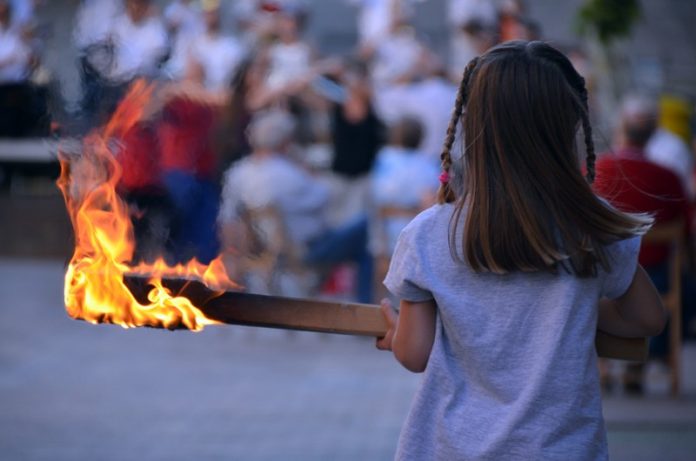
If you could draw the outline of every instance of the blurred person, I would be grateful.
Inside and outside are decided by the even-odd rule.
[[[171,229],[172,207],[162,180],[161,153],[157,133],[156,120],[143,119],[137,122],[123,134],[120,144],[121,146],[116,157],[122,169],[120,180],[117,189],[119,194],[129,206],[135,241],[135,248],[131,263],[136,264],[141,262],[152,263],[158,258],[167,256],[167,252],[173,250],[168,246]]]
[[[383,89],[375,94],[375,105],[380,118],[388,124],[397,122],[401,117],[408,116],[415,117],[423,126],[422,144],[418,146],[421,151],[434,158],[438,158],[451,114],[449,108],[456,95],[456,88],[446,77],[443,65],[432,53],[423,67],[425,71],[423,77],[413,82],[407,82],[390,86]]]
[[[254,209],[275,206],[281,214],[290,239],[295,245],[303,246],[320,237],[328,228],[323,212],[328,203],[329,195],[327,187],[289,158],[287,154],[294,137],[295,122],[291,115],[284,111],[272,110],[256,113],[248,129],[248,141],[252,149],[250,155],[236,162],[225,172],[220,215],[220,221],[223,225],[231,223],[238,218],[241,209]]]
[[[525,24],[526,19],[525,16],[526,8],[523,0],[504,0],[499,9],[499,39],[500,43],[512,40],[525,39],[527,31]]]
[[[199,2],[195,0],[172,0],[164,10],[163,16],[167,28],[169,32],[175,35],[181,33],[185,36],[195,36],[204,30],[204,26],[201,13],[199,6]]]
[[[110,37],[114,19],[123,13],[123,0],[82,0],[77,11],[73,33],[73,40],[78,51],[79,67],[82,90],[81,110],[85,119],[91,119],[99,110],[108,82],[107,82],[109,70],[113,62],[113,46]]]
[[[35,58],[33,51],[25,31],[20,27],[13,26],[13,9],[11,3],[7,0],[0,0],[0,136],[20,137],[30,134],[37,121],[35,92],[29,80]]]
[[[169,37],[169,44],[171,51],[169,58],[165,66],[165,70],[168,77],[177,80],[183,77],[189,57],[191,53],[191,44],[198,37],[204,33],[205,26],[199,0],[174,0],[169,3],[164,11],[164,19],[167,29]]]
[[[97,44],[107,42],[112,28],[113,20],[122,14],[124,9],[123,0],[82,0],[77,10],[73,33],[73,39],[79,51],[84,53],[88,47]]]
[[[333,151],[331,170],[333,177],[332,185],[334,199],[333,222],[344,222],[364,212],[369,194],[369,175],[378,151],[384,142],[384,126],[373,107],[371,86],[368,79],[367,66],[360,60],[348,61],[338,77],[338,83],[346,90],[342,99],[333,102],[330,110],[331,122],[331,143]]]
[[[236,0],[232,6],[232,13],[242,40],[245,45],[250,48],[261,46],[273,38],[274,33],[275,15],[283,7],[283,3],[279,1],[259,0]]]
[[[326,214],[330,197],[329,190],[324,183],[288,157],[287,152],[293,140],[295,125],[293,117],[286,112],[277,109],[256,114],[248,129],[249,142],[252,147],[252,153],[234,164],[225,172],[225,176],[219,220],[225,240],[225,247],[236,246],[243,238],[240,223],[245,210],[272,207],[279,213],[291,243],[297,248],[303,262],[311,266],[355,262],[358,266],[358,299],[362,302],[371,302],[372,278],[372,262],[367,251],[367,219],[363,216],[343,226],[332,228],[328,225]]]
[[[379,151],[371,175],[371,205],[376,212],[383,208],[391,207],[401,209],[423,210],[433,204],[438,185],[439,163],[432,155],[426,155],[420,148],[423,135],[423,126],[418,119],[411,117],[403,117],[390,126],[389,143]],[[370,250],[373,256],[390,257],[395,247],[397,239],[401,231],[414,216],[384,217],[372,213],[370,231]]]
[[[371,73],[372,79],[378,91],[390,85],[411,81],[427,57],[427,50],[416,36],[415,28],[403,20],[395,25],[390,33],[374,46],[372,53],[368,55],[371,59]]]
[[[307,19],[304,7],[293,2],[275,2],[272,17],[274,26],[270,42],[262,45],[255,61],[255,71],[262,73],[262,84],[255,86],[249,95],[248,103],[251,110],[267,109],[271,107],[282,107],[290,111],[296,118],[297,141],[304,146],[313,143],[317,136],[314,124],[314,101],[308,88],[313,79],[318,75],[319,71],[314,48],[302,37],[302,30]]]
[[[27,81],[31,70],[32,54],[32,50],[21,28],[15,27],[13,19],[14,11],[11,3],[7,0],[0,0],[0,84],[4,85],[9,84],[21,83]]]
[[[105,122],[112,112],[132,81],[139,77],[151,79],[159,76],[159,70],[168,53],[168,40],[166,30],[151,0],[125,0],[123,12],[117,3],[106,0],[87,0],[79,15],[76,33],[82,43],[88,44],[82,62],[85,81],[85,91],[83,95],[83,114],[88,124]],[[99,25],[91,24],[95,21],[104,21],[105,30]],[[114,17],[107,17],[104,13],[119,13]]]
[[[593,187],[597,194],[603,197],[620,210],[632,213],[648,213],[654,216],[656,224],[681,219],[685,222],[685,235],[688,235],[688,202],[680,180],[673,172],[651,161],[646,152],[646,146],[656,130],[657,107],[652,100],[641,97],[631,96],[624,101],[621,111],[619,129],[614,153],[604,155],[596,163],[596,179]],[[668,289],[669,261],[670,247],[644,243],[640,246],[639,263],[643,266],[660,293]],[[643,389],[643,364],[628,365],[624,377],[624,385],[627,392],[640,393]],[[663,357],[667,351],[667,330],[651,341],[651,352],[653,356]],[[606,387],[610,387],[611,383],[606,373],[603,378]]]
[[[358,31],[358,45],[360,50],[364,53],[374,48],[391,34],[395,24],[403,17],[408,17],[410,12],[409,4],[409,0],[347,0],[348,3],[355,5],[358,9],[357,27]]]
[[[268,73],[266,77],[266,86],[272,90],[285,87],[305,77],[315,60],[315,54],[312,48],[301,36],[302,25],[300,11],[294,9],[282,9],[276,14],[275,29],[277,40],[269,46],[266,52],[268,61]]]
[[[168,46],[166,29],[151,0],[125,0],[125,12],[115,19],[109,35],[114,47],[114,59],[113,66],[109,73],[109,78],[116,83],[127,83],[138,77],[152,78],[158,76],[159,68],[168,52]]]
[[[660,118],[657,129],[646,146],[647,157],[652,161],[672,171],[679,177],[684,189],[692,201],[696,196],[696,185],[693,178],[695,164],[693,155],[689,148],[691,110],[687,103],[676,98],[664,96],[660,99],[659,108],[653,115]]]
[[[170,234],[172,263],[185,262],[193,258],[206,264],[216,257],[219,251],[219,243],[215,224],[219,206],[219,190],[217,182],[217,157],[214,149],[213,134],[219,110],[227,101],[226,93],[213,92],[204,87],[205,75],[203,67],[194,61],[190,61],[184,81],[166,85],[158,95],[161,113],[157,131],[161,152],[161,171],[163,184],[173,208],[172,228]]]
[[[484,40],[487,44],[481,44],[482,36],[493,35],[492,31],[498,28],[498,12],[493,0],[449,0],[447,6],[447,18],[450,28],[450,47],[448,71],[454,81],[459,79],[467,63],[474,57],[486,50],[490,45],[486,46],[492,39]]]
[[[249,154],[250,150],[246,134],[247,129],[253,114],[249,106],[249,96],[261,82],[260,74],[256,65],[251,58],[247,58],[239,65],[230,85],[229,99],[226,105],[222,108],[215,135],[216,149],[220,156],[221,168],[225,169],[234,162]]]
[[[220,5],[220,0],[204,0],[202,3],[203,17],[206,31],[193,40],[188,60],[197,61],[202,67],[205,75],[204,83],[206,88],[212,91],[227,90],[238,67],[246,55],[246,51],[240,42],[236,38],[222,33]]]

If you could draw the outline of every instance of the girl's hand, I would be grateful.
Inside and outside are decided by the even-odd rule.
[[[380,338],[377,338],[376,347],[381,350],[392,350],[392,343],[398,320],[398,314],[391,304],[391,303],[387,298],[381,300],[380,306],[383,314],[388,325],[388,329],[384,337]]]

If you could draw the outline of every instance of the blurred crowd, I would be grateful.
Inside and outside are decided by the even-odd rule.
[[[312,16],[312,2],[297,0],[174,0],[167,3],[144,0],[82,0],[74,20],[74,46],[78,49],[82,97],[72,116],[81,122],[77,134],[106,123],[135,80],[151,82],[155,88],[142,116],[114,145],[123,170],[118,191],[131,207],[137,243],[134,261],[149,261],[163,254],[173,263],[197,259],[206,263],[221,253],[236,280],[253,291],[288,295],[345,294],[369,303],[384,296],[380,283],[400,231],[419,211],[432,204],[439,184],[439,155],[462,71],[469,60],[499,42],[543,38],[539,25],[529,17],[522,0],[449,0],[446,20],[449,30],[448,55],[431,49],[412,24],[418,0],[344,0],[357,10],[357,42],[345,56],[323,56],[304,35]],[[694,180],[693,103],[676,98],[636,95],[628,97],[615,119],[616,131],[612,147],[598,162],[596,191],[621,208],[656,214],[658,222],[681,221],[686,244],[690,245]],[[0,136],[43,135],[50,129],[50,86],[41,62],[41,42],[34,17],[41,0],[0,0]],[[661,287],[665,287],[670,253],[666,247],[646,244],[640,260]],[[590,62],[579,48],[567,48],[568,55],[593,88]],[[691,279],[686,279],[685,290],[693,290]]]
[[[368,303],[382,294],[380,281],[401,228],[418,212],[432,203],[438,186],[439,154],[456,93],[458,80],[468,60],[501,40],[537,38],[540,28],[526,16],[520,1],[450,0],[447,23],[451,29],[451,56],[442,55],[429,48],[412,24],[417,2],[408,0],[345,0],[357,12],[357,43],[343,56],[323,56],[304,35],[312,14],[311,3],[297,0],[265,1],[174,0],[165,4],[148,0],[83,0],[78,7],[72,36],[79,55],[82,98],[73,118],[80,121],[78,133],[106,124],[135,81],[149,81],[156,87],[141,117],[119,140],[117,154],[123,170],[118,190],[132,208],[137,245],[134,261],[151,260],[164,253],[172,264],[195,258],[206,263],[222,252],[237,281],[255,291],[308,296],[320,290],[350,295]],[[33,73],[28,62],[21,77],[28,80]],[[27,36],[17,35],[17,40],[28,45]],[[76,129],[62,127],[65,135]],[[39,9],[40,3],[25,2]],[[16,7],[4,2],[10,12]]]

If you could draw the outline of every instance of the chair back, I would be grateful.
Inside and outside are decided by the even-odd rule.
[[[668,290],[661,294],[663,302],[670,315],[669,328],[669,345],[670,387],[671,393],[675,396],[679,394],[681,385],[682,314],[682,269],[684,261],[685,241],[685,222],[681,219],[655,224],[643,238],[644,243],[669,246],[670,250],[668,286]]]

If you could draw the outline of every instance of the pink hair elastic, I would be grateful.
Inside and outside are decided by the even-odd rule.
[[[446,171],[444,171],[440,174],[439,179],[440,183],[445,184],[446,184],[449,182],[450,178],[450,176],[448,172]]]

